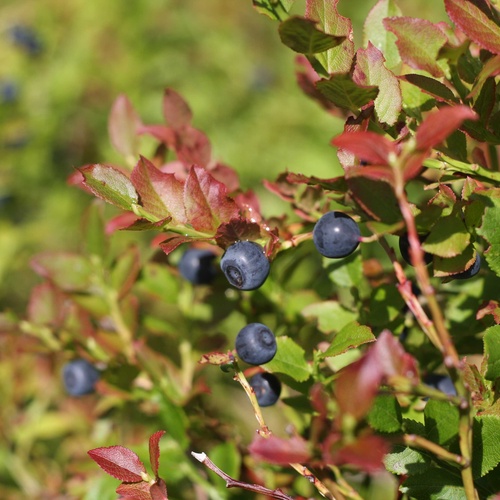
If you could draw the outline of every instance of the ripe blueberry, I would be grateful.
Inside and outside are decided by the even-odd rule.
[[[30,55],[35,55],[39,54],[42,50],[42,44],[38,36],[35,32],[31,27],[19,24],[11,27],[8,32],[10,36],[12,42],[19,47],[24,50]]]
[[[410,255],[410,245],[407,233],[404,233],[399,239],[399,248],[402,256],[405,261],[412,266],[413,266]],[[429,265],[433,260],[433,256],[425,251],[424,254],[424,261],[425,265]],[[428,235],[419,235],[419,239],[420,243],[424,242]]]
[[[445,375],[435,374],[428,374],[424,379],[424,383],[434,388],[439,390],[445,394],[454,396],[457,395],[456,389],[450,377]]]
[[[184,253],[180,259],[178,267],[181,275],[188,281],[196,285],[209,284],[214,280],[217,272],[213,262],[215,255],[212,251],[204,249],[191,248]]]
[[[357,248],[361,234],[357,223],[349,216],[341,212],[336,211],[332,211],[323,215],[316,224],[313,231],[313,241],[316,248],[321,255],[330,258],[340,258],[348,256]]]
[[[65,388],[69,395],[74,396],[81,396],[93,392],[96,383],[100,377],[99,371],[85,359],[76,359],[64,365],[62,376]]]
[[[249,381],[250,386],[253,388],[258,402],[261,407],[273,406],[279,398],[281,391],[281,383],[276,376],[267,372],[263,373],[259,373],[253,376]]]
[[[476,275],[479,271],[481,267],[481,258],[479,254],[476,254],[476,259],[472,266],[470,267],[466,270],[460,273],[450,276],[450,278],[454,279],[458,279],[462,280],[471,278]]]
[[[236,338],[235,347],[239,357],[248,364],[257,365],[263,364],[269,362],[275,356],[277,349],[277,345],[275,337],[272,331],[266,325],[259,323],[250,323],[240,330]]]
[[[253,290],[260,287],[266,279],[269,273],[270,265],[262,247],[257,243],[250,241],[240,241],[233,244],[227,248],[220,262],[221,268],[230,284],[239,289],[244,290]]]

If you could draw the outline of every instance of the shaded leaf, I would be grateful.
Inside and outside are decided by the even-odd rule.
[[[120,446],[111,446],[98,448],[88,451],[89,456],[106,472],[117,479],[127,482],[139,482],[143,480],[142,474],[146,474],[146,470],[143,464],[135,453],[127,448]]]
[[[402,96],[399,81],[393,73],[386,68],[384,56],[381,51],[369,42],[368,47],[357,51],[356,64],[353,76],[354,82],[360,85],[367,86],[377,86],[379,90],[378,94],[374,101],[375,111],[380,122],[392,125],[396,122],[402,107]]]
[[[420,500],[465,500],[466,496],[459,470],[453,471],[437,467],[427,469],[424,474],[418,474],[412,475],[404,481],[401,490],[413,498],[417,498]]]
[[[329,79],[323,79],[317,82],[316,86],[323,95],[338,107],[350,110],[355,113],[358,113],[360,108],[375,100],[379,92],[377,86],[363,86],[356,84],[348,73],[337,73],[332,75]]]
[[[445,85],[438,80],[419,74],[407,74],[400,77],[406,81],[420,88],[424,92],[439,101],[443,101],[449,103],[456,101],[456,99],[452,91]]]
[[[395,396],[391,395],[381,395],[376,397],[373,405],[368,415],[368,422],[372,428],[380,432],[389,433],[397,432],[401,429],[402,421],[402,417],[401,408]]]
[[[401,445],[395,445],[390,453],[387,454],[384,458],[384,464],[388,471],[398,475],[420,474],[428,470],[431,465],[431,458],[427,455],[417,450]]]
[[[217,243],[221,248],[225,248],[238,241],[247,240],[254,241],[260,238],[260,228],[259,224],[250,221],[246,219],[238,218],[232,218],[229,222],[221,224],[217,229],[215,237]]]
[[[338,45],[344,41],[345,37],[337,37],[333,35],[326,34],[316,27],[316,22],[312,20],[294,16],[281,23],[278,29],[281,41],[287,46],[296,52],[309,55],[323,52]]]
[[[192,114],[190,107],[180,94],[172,89],[167,88],[164,92],[163,101],[163,116],[167,125],[173,128],[179,128],[191,124]]]
[[[493,20],[493,16],[489,16],[473,2],[468,0],[445,0],[444,4],[447,13],[451,19],[465,34],[482,47],[496,54],[500,54],[500,26]]]
[[[304,382],[311,376],[311,367],[307,362],[305,358],[305,352],[303,348],[299,346],[296,342],[289,337],[285,336],[280,336],[276,338],[277,346],[277,352],[273,359],[265,365],[266,369],[273,373],[281,373],[289,376],[299,382]]]
[[[140,125],[140,118],[134,109],[128,98],[124,95],[119,95],[112,106],[108,122],[108,131],[112,144],[117,151],[127,159],[135,160],[138,153],[139,145],[138,133],[137,132]]]
[[[476,255],[472,246],[468,246],[464,252],[454,257],[446,258],[435,256],[433,260],[433,264],[434,276],[439,277],[449,277],[462,272],[470,268],[475,263]]]
[[[144,481],[139,481],[141,482],[123,483],[117,487],[116,492],[124,498],[131,498],[134,500],[151,500],[150,489],[149,483]]]
[[[322,302],[311,304],[307,306],[302,310],[302,314],[307,318],[314,318],[317,320],[319,330],[325,333],[329,333],[339,331],[347,325],[357,319],[357,314],[343,307],[337,301],[322,301]]]
[[[158,478],[155,483],[150,486],[150,490],[151,500],[168,500],[167,490],[166,483],[162,479]]]
[[[84,184],[93,194],[118,207],[125,210],[131,210],[132,206],[138,203],[138,195],[132,183],[128,177],[119,170],[111,166],[99,164],[92,164],[79,169],[84,178]]]
[[[138,248],[134,245],[125,250],[118,258],[111,271],[110,279],[111,285],[118,293],[119,297],[122,297],[128,293],[136,280],[140,270],[140,257]]]
[[[167,233],[161,235],[161,242],[158,243],[160,247],[167,256],[178,247],[182,244],[192,241],[193,237],[180,235],[176,233],[167,232]]]
[[[498,229],[500,226],[500,189],[496,188],[492,188],[477,194],[472,197],[481,201],[485,207],[481,225],[476,231],[481,236],[488,242],[490,246],[484,254],[490,268],[498,276],[500,276],[500,232]]]
[[[500,377],[500,327],[499,325],[488,328],[485,332],[483,339],[484,347],[484,352],[486,364],[486,370],[484,375],[487,380],[493,381]]]
[[[431,254],[446,258],[454,257],[461,254],[466,250],[470,243],[470,234],[467,230],[459,212],[456,211],[448,216],[440,218],[432,228],[422,245],[423,250]]]
[[[457,407],[446,401],[431,400],[427,402],[424,410],[425,426],[426,432],[428,439],[441,445],[445,445],[456,439],[458,435],[459,419],[459,413]]]
[[[477,119],[477,114],[467,106],[458,105],[456,106],[444,107],[430,113],[419,126],[416,134],[417,148],[421,150],[425,150],[434,147],[442,142],[466,120],[473,120]]]
[[[280,21],[284,18],[292,6],[295,0],[252,0],[253,5],[256,11],[267,16],[272,19]]]
[[[397,36],[397,46],[402,60],[412,68],[424,70],[436,77],[440,77],[444,75],[443,71],[437,61],[439,52],[446,42],[447,38],[439,28],[428,20],[406,17],[390,17],[383,20],[385,28]]]
[[[160,455],[159,442],[160,438],[167,432],[164,430],[159,430],[150,436],[149,441],[149,451],[150,463],[155,477],[158,477],[159,459]]]
[[[291,463],[300,463],[307,462],[311,457],[307,441],[297,435],[287,439],[279,438],[272,434],[268,439],[256,434],[249,448],[250,454],[256,458],[271,463],[281,465],[287,465]]]
[[[487,415],[483,416],[475,416],[473,426],[473,439],[475,444],[474,453],[472,460],[472,466],[473,472],[476,477],[482,477],[497,466],[500,462],[500,448],[498,445],[498,437],[500,434],[500,415]]]
[[[329,347],[318,356],[322,359],[341,354],[352,348],[357,347],[368,342],[372,342],[376,340],[371,330],[368,326],[361,325],[355,321],[348,324],[341,329],[334,337]]]
[[[476,319],[481,319],[488,315],[492,315],[496,324],[500,324],[500,304],[496,301],[490,300],[486,305],[481,307],[478,311],[476,315]]]

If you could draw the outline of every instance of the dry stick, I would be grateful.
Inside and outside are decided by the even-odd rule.
[[[401,212],[406,224],[410,246],[410,256],[416,272],[417,281],[427,301],[439,340],[442,346],[441,351],[445,365],[454,381],[458,394],[464,398],[464,404],[459,406],[460,417],[459,422],[459,440],[460,450],[466,464],[461,470],[461,474],[467,500],[475,500],[479,497],[475,489],[471,466],[472,446],[472,414],[470,410],[471,402],[469,393],[465,387],[463,377],[463,364],[460,360],[445,323],[443,315],[435,295],[424,260],[424,253],[421,247],[413,214],[405,192],[402,164],[407,160],[402,156],[395,160],[393,166],[395,181],[395,192]]]
[[[272,490],[256,484],[251,484],[236,480],[227,474],[219,468],[209,459],[205,453],[201,453],[191,452],[191,455],[208,468],[214,472],[226,482],[226,488],[232,488],[236,487],[274,498],[280,500],[294,500],[294,498],[283,493],[280,489]]]

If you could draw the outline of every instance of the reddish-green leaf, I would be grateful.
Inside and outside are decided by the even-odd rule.
[[[461,105],[455,106],[447,106],[432,112],[427,116],[419,127],[416,134],[417,148],[421,150],[429,149],[441,143],[454,131],[460,127],[464,120],[473,120],[477,119],[477,114],[467,106]]]
[[[132,206],[138,203],[138,195],[130,179],[122,172],[116,168],[107,165],[99,164],[92,164],[79,169],[84,178],[84,184],[93,194],[118,207],[125,210],[131,210]]]
[[[381,51],[369,42],[368,47],[357,51],[356,64],[353,76],[354,83],[364,86],[378,86],[379,92],[374,102],[375,111],[380,122],[392,125],[397,121],[402,105],[402,96],[399,81],[394,74],[385,67],[385,60]]]
[[[158,477],[159,459],[160,455],[159,442],[160,438],[167,432],[164,430],[160,430],[151,435],[149,441],[149,449],[150,463],[155,477]]]
[[[375,99],[379,92],[377,86],[364,86],[356,84],[349,73],[337,73],[332,75],[329,79],[323,79],[317,82],[316,86],[321,93],[329,100],[337,106],[351,111],[357,114],[360,109]]]
[[[141,199],[141,204],[147,212],[161,219],[171,216],[174,225],[187,223],[186,214],[184,208],[184,185],[172,174],[163,173],[147,159],[141,156],[137,164],[131,174],[131,180]]]
[[[282,465],[287,465],[291,463],[300,463],[307,462],[311,457],[307,441],[299,436],[295,436],[285,439],[272,435],[266,438],[256,434],[253,441],[249,447],[250,453],[256,458],[270,463]]]
[[[368,46],[368,42],[370,42],[381,51],[384,56],[388,68],[394,68],[400,61],[400,57],[396,45],[396,36],[385,28],[382,20],[388,17],[400,16],[401,12],[395,0],[379,0],[375,6],[370,11],[364,23],[364,46]]]
[[[220,224],[228,221],[238,216],[238,209],[235,201],[227,196],[227,189],[225,185],[215,179],[204,169],[193,165],[186,180],[184,188],[184,203],[186,214],[186,219],[195,230],[205,232],[214,233]]]
[[[392,17],[384,20],[384,24],[386,28],[397,36],[397,45],[402,60],[412,68],[424,70],[436,77],[440,77],[444,74],[442,69],[437,62],[439,52],[446,42],[447,38],[439,27],[427,20],[407,17]]]
[[[154,500],[168,500],[166,482],[159,478],[157,480],[150,488],[151,499]]]
[[[67,300],[66,296],[53,284],[49,282],[44,282],[34,287],[31,291],[27,312],[29,321],[34,324],[43,325],[57,325],[63,320],[65,311],[64,305]]]
[[[396,155],[396,149],[393,142],[381,135],[368,131],[353,132],[344,132],[332,140],[333,145],[351,152],[361,160],[373,165],[390,165],[390,155]]]
[[[108,130],[111,141],[116,150],[128,160],[134,161],[138,153],[139,143],[137,131],[140,125],[140,119],[128,98],[124,95],[120,95],[114,102],[109,118],[108,125]]]
[[[310,55],[323,52],[338,45],[344,41],[345,37],[338,37],[331,35],[325,33],[316,27],[316,21],[300,17],[294,16],[281,23],[279,27],[279,34],[281,42],[296,52],[303,54]]]
[[[159,246],[167,256],[169,254],[179,246],[192,240],[193,238],[189,236],[184,236],[176,233],[168,232],[161,235],[161,241],[159,241]]]
[[[215,237],[217,243],[220,247],[225,248],[238,241],[245,240],[256,240],[260,238],[260,225],[247,219],[237,218],[233,218],[229,222],[221,224],[218,228]]]
[[[444,5],[449,16],[456,25],[477,44],[495,54],[500,54],[500,27],[494,20],[493,16],[488,16],[486,12],[478,7],[474,2],[467,0],[445,0]]]
[[[317,55],[316,57],[323,67],[329,73],[341,73],[348,72],[351,67],[354,54],[354,48],[352,24],[349,19],[340,15],[337,9],[338,0],[307,0],[305,17],[318,22],[323,32],[335,36],[345,37],[344,41],[339,45],[323,53]]]
[[[98,448],[88,451],[89,456],[106,472],[117,479],[127,482],[139,482],[143,480],[143,474],[146,474],[146,470],[143,464],[135,453],[127,448],[119,446],[104,447]]]
[[[150,487],[149,483],[144,481],[138,482],[127,482],[123,483],[117,487],[116,491],[122,498],[136,500],[151,500]]]
[[[476,319],[481,319],[488,315],[492,315],[495,322],[498,326],[500,323],[500,304],[498,301],[490,300],[487,304],[481,307],[478,311],[476,315]]]
[[[167,88],[164,93],[163,100],[163,115],[167,125],[173,128],[179,128],[190,124],[192,119],[192,113],[190,107],[181,95],[175,91]]]

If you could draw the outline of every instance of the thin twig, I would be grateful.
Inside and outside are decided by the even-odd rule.
[[[469,466],[470,462],[462,456],[450,452],[444,448],[418,435],[412,434],[404,434],[403,439],[404,443],[408,446],[416,448],[424,449],[431,452],[441,459],[445,460],[452,463],[456,463],[464,467]]]

